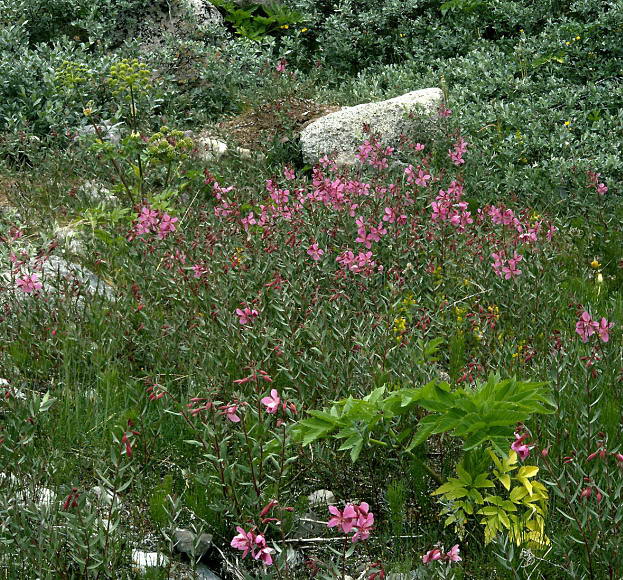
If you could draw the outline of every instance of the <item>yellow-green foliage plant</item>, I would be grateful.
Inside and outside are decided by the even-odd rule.
[[[444,506],[442,514],[447,516],[445,522],[446,527],[452,525],[461,538],[470,519],[480,517],[479,521],[484,527],[484,540],[487,545],[501,534],[506,534],[516,545],[536,550],[544,549],[550,542],[544,530],[544,525],[548,502],[548,494],[544,484],[534,479],[540,469],[536,466],[520,464],[517,453],[511,449],[506,457],[489,448],[483,453],[468,454],[456,467],[457,478],[452,478],[434,491],[433,495],[440,496]]]

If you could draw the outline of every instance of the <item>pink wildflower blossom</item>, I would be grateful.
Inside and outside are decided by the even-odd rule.
[[[267,396],[261,399],[261,403],[266,406],[266,412],[270,414],[276,413],[281,403],[281,400],[277,390],[273,388],[270,392],[270,396]]]
[[[427,564],[433,561],[440,560],[442,556],[442,553],[440,549],[436,548],[431,550],[430,550],[423,555],[422,558],[422,563]]]
[[[595,329],[600,338],[604,342],[609,342],[609,331],[614,325],[613,321],[609,323],[606,319],[602,317],[600,323],[594,322]]]
[[[37,274],[33,274],[29,275],[25,275],[20,278],[16,278],[16,285],[22,292],[27,293],[31,293],[42,288],[42,283],[40,282]]]
[[[243,309],[238,308],[235,312],[239,318],[239,323],[242,325],[246,325],[252,323],[253,321],[259,314],[257,310],[249,308],[248,306]]]
[[[342,512],[337,507],[332,505],[328,506],[329,511],[332,516],[327,523],[327,527],[339,527],[343,533],[349,533],[353,528],[358,515],[353,505],[347,504]]]
[[[257,551],[252,557],[257,560],[261,560],[265,566],[269,566],[273,564],[272,556],[270,555],[275,551],[266,545],[266,541],[263,535],[258,535],[255,540]]]
[[[441,548],[435,548],[427,552],[422,556],[422,560],[425,565],[429,563],[437,560],[450,562],[458,562],[463,561],[459,554],[459,544],[455,544],[447,553],[444,554]]]
[[[207,268],[199,264],[197,264],[192,266],[192,267],[194,278],[200,278],[205,274],[208,272]]]
[[[321,249],[318,244],[314,242],[307,250],[307,254],[312,257],[313,261],[319,261],[324,253],[324,250]]]
[[[224,405],[218,408],[222,411],[221,414],[224,415],[230,422],[237,423],[241,421],[240,417],[237,415],[238,409],[238,404],[230,404]]]
[[[167,237],[170,233],[174,232],[176,229],[174,224],[179,221],[177,217],[172,217],[168,214],[164,213],[160,221],[159,225],[158,238],[162,240]]]
[[[452,113],[451,109],[447,108],[445,104],[441,104],[438,109],[438,116],[441,118],[446,118],[450,117]]]
[[[245,231],[248,231],[249,227],[252,225],[258,224],[254,216],[254,212],[249,212],[247,216],[246,217],[241,219],[241,222],[243,226]]]
[[[285,59],[280,59],[275,69],[278,73],[284,73],[286,69],[287,64],[287,60]]]
[[[351,540],[353,543],[359,541],[367,540],[369,538],[374,522],[374,514],[369,511],[369,506],[366,502],[362,502],[359,506],[354,506],[358,514],[355,524],[356,531]]]
[[[515,432],[515,441],[511,445],[511,450],[515,451],[523,462],[529,455],[530,451],[534,446],[525,444],[525,440],[527,439],[529,435],[527,432],[522,434]]]
[[[584,311],[580,316],[579,320],[576,324],[576,331],[580,336],[582,342],[586,343],[591,335],[595,334],[595,323],[588,312]]]
[[[457,562],[462,561],[462,559],[459,555],[459,546],[460,545],[456,544],[446,553],[446,559],[449,561],[453,562]]]
[[[256,536],[253,531],[246,532],[243,528],[238,526],[236,529],[239,533],[231,540],[231,546],[239,550],[243,551],[242,557],[244,558],[251,552],[255,549],[255,544]]]

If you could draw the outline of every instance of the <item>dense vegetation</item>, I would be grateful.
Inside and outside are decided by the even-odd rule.
[[[291,0],[278,5],[216,2],[225,25],[205,25],[179,7],[178,33],[159,34],[154,6],[144,0],[0,0],[0,417],[0,569],[6,578],[132,578],[141,575],[132,564],[132,550],[158,550],[168,561],[147,571],[151,578],[184,577],[173,547],[177,527],[211,533],[215,545],[202,558],[224,578],[382,578],[401,571],[415,578],[620,578],[622,545],[623,221],[623,5],[614,1],[411,0],[365,1]],[[390,151],[371,126],[351,168],[337,167],[328,156],[314,167],[304,163],[296,135],[303,111],[317,105],[349,105],[378,100],[437,85],[445,97],[432,126],[423,122]],[[202,156],[198,139],[251,121],[259,124],[229,136],[229,155]],[[309,495],[327,489],[337,498],[331,508]],[[236,152],[236,144],[256,150],[250,154]]]

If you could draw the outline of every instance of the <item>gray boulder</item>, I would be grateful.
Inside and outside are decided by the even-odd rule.
[[[213,536],[210,534],[204,533],[198,536],[190,530],[178,528],[174,532],[174,537],[175,541],[174,548],[177,552],[185,554],[192,558],[201,558],[211,548]]]
[[[372,131],[381,135],[384,145],[398,146],[400,135],[407,132],[414,122],[407,117],[409,113],[420,114],[432,119],[432,113],[439,107],[443,98],[442,91],[438,88],[428,88],[408,93],[385,101],[347,107],[318,119],[310,124],[301,131],[300,138],[304,161],[308,163],[316,163],[324,154],[336,154],[336,162],[341,165],[353,165],[356,160],[355,155],[357,148],[365,139],[363,124],[369,125]]]

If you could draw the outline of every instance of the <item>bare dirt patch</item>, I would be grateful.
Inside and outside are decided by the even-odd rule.
[[[305,126],[318,118],[341,109],[341,106],[321,104],[305,99],[292,98],[279,99],[249,109],[232,118],[222,122],[218,125],[218,129],[225,137],[233,139],[242,147],[257,151],[265,151],[267,145],[277,140],[287,140],[304,128]]]

